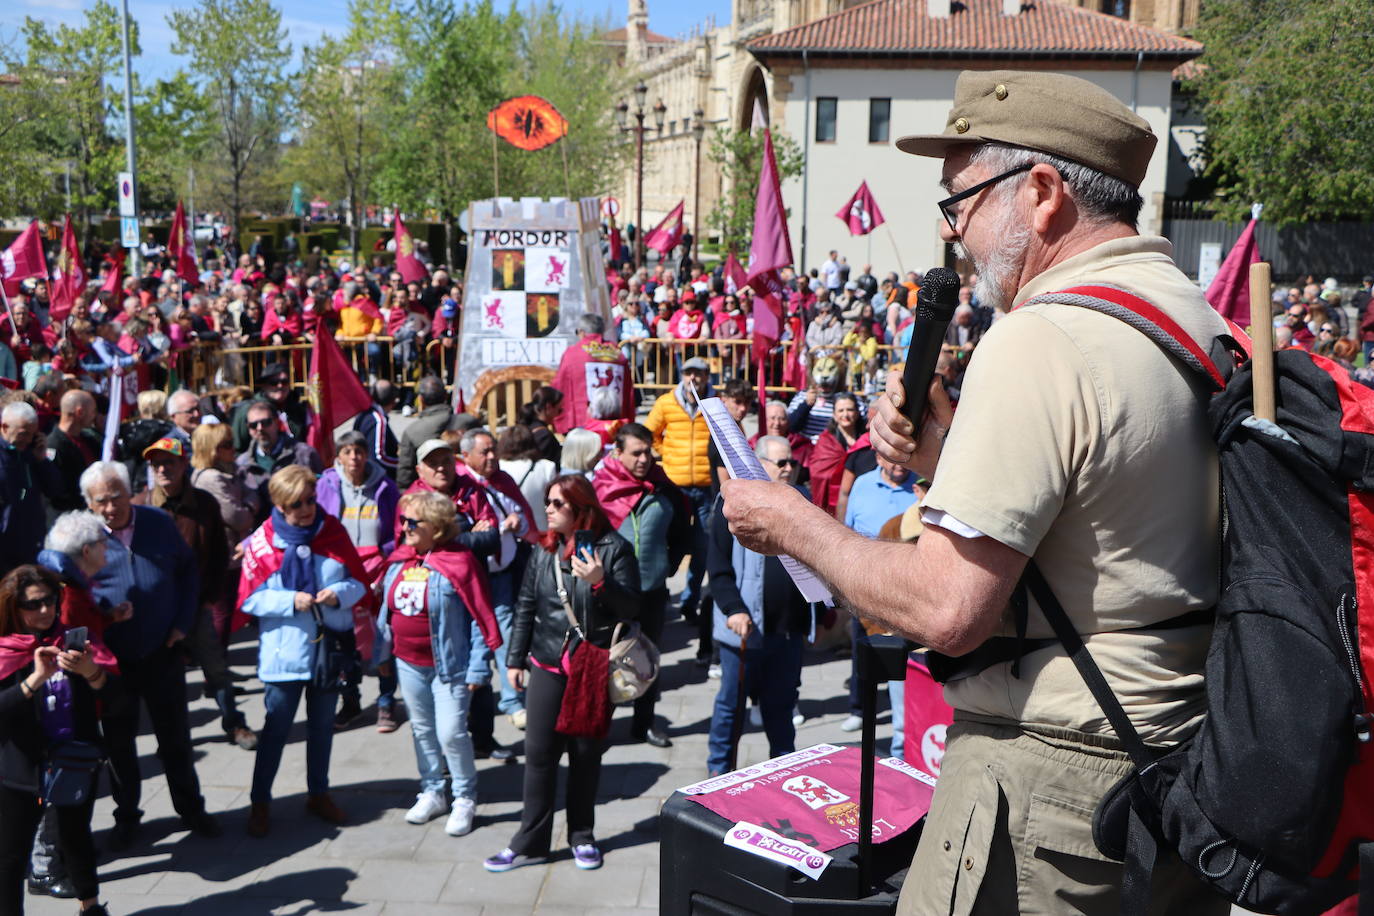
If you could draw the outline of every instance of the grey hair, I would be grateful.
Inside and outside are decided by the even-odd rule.
[[[600,457],[604,447],[600,435],[590,430],[582,428],[575,428],[569,432],[565,438],[561,454],[560,473],[577,472],[591,471]]]
[[[589,312],[585,312],[577,319],[576,329],[579,334],[593,334],[599,336],[604,335],[605,325],[605,321],[603,317],[597,314]]]
[[[198,403],[199,399],[194,392],[187,389],[179,389],[171,394],[167,399],[165,409],[169,415],[178,412],[173,406],[177,402],[189,398],[191,402]]]
[[[10,401],[0,412],[0,422],[28,424],[37,424],[38,416],[33,406],[23,401]]]
[[[483,436],[490,438],[495,442],[495,436],[487,429],[483,427],[473,427],[465,431],[460,440],[460,452],[465,453],[469,452],[475,447],[478,437]]]
[[[91,491],[97,484],[112,479],[117,479],[123,486],[126,492],[131,494],[132,490],[130,474],[128,468],[121,462],[101,460],[92,464],[80,475],[79,484],[82,495],[89,500]]]
[[[85,547],[103,541],[106,536],[104,524],[100,516],[86,510],[64,512],[55,520],[46,537],[44,545],[46,549],[64,554],[73,559],[78,558]]]
[[[754,449],[755,455],[761,459],[766,459],[768,454],[769,446],[774,443],[780,443],[787,448],[790,454],[791,448],[789,441],[781,436],[766,435],[759,438],[756,443]]]
[[[1143,201],[1138,190],[1127,182],[1082,164],[1049,153],[998,143],[989,143],[979,146],[970,159],[970,164],[984,164],[992,173],[1001,173],[1025,164],[1048,164],[1056,169],[1064,181],[1083,219],[1096,223],[1123,223],[1136,230]],[[1024,179],[1023,175],[998,187],[997,193],[1008,193]]]

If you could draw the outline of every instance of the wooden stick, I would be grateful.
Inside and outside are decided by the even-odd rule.
[[[494,197],[500,197],[499,190],[499,177],[498,146],[496,134],[493,130],[491,133],[493,158],[494,188]]]
[[[887,233],[891,242],[894,252],[899,265],[899,269],[904,277],[905,273],[906,273],[903,265],[895,238],[889,225],[887,228]]]
[[[566,147],[566,139],[558,144],[561,152],[563,169],[565,180],[565,190],[569,201],[574,201],[571,189],[570,175]]]
[[[1271,265],[1266,262],[1250,264],[1249,283],[1252,351],[1252,406],[1254,414],[1258,419],[1276,421],[1276,406],[1274,382],[1274,329],[1272,317],[1271,290]]]

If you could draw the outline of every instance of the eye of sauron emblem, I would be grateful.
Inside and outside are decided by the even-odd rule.
[[[520,149],[532,151],[541,149],[557,141],[567,134],[568,124],[552,103],[538,96],[522,96],[504,101],[489,112],[486,125],[498,136]]]

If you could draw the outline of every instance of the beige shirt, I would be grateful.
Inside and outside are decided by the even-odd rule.
[[[1148,743],[1170,743],[1187,735],[1203,712],[1202,671],[1212,627],[1126,632],[1216,603],[1218,586],[1217,468],[1215,452],[1206,419],[1207,387],[1144,335],[1115,318],[1081,307],[1049,304],[1016,309],[982,338],[961,390],[961,401],[924,506],[938,510],[1035,559],[1132,721]],[[1112,285],[1134,293],[1166,312],[1207,350],[1226,325],[1171,260],[1172,246],[1163,238],[1139,236],[1107,242],[1056,265],[1019,291],[1015,301],[1080,285]],[[956,709],[1028,724],[1110,733],[1110,727],[1066,654],[1056,646],[1024,657],[1018,680],[1004,663],[946,687],[945,697]],[[1027,633],[1032,639],[1054,635],[1032,600]],[[1008,611],[1001,633],[1015,635]]]

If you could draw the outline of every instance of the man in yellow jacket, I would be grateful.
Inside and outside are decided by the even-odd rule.
[[[709,381],[709,366],[704,358],[696,357],[684,361],[681,381],[674,389],[657,398],[645,423],[654,436],[654,446],[661,457],[663,468],[670,480],[680,488],[691,504],[695,518],[692,534],[688,580],[680,601],[682,614],[690,622],[695,622],[699,604],[706,615],[711,613],[710,597],[703,596],[702,582],[706,566],[707,533],[713,497],[709,429],[695,399],[715,396]]]

